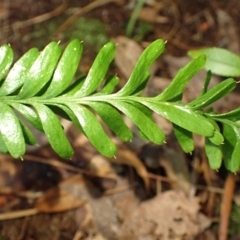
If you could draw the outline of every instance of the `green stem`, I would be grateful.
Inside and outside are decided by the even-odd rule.
[[[145,0],[138,0],[136,5],[134,9],[130,19],[127,26],[126,30],[126,34],[128,38],[129,37],[132,35],[133,31],[135,25],[140,12],[145,2]]]

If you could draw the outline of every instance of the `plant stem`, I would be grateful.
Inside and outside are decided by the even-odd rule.
[[[129,21],[126,29],[126,33],[127,37],[130,37],[132,35],[133,31],[135,25],[139,14],[145,2],[145,0],[138,0],[136,5],[134,9],[130,19]]]

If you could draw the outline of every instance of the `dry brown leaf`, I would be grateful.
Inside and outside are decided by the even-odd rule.
[[[91,160],[88,166],[89,169],[97,175],[100,176],[111,178],[113,179],[116,178],[116,174],[114,173],[112,168],[111,165],[110,161],[103,156],[101,155],[95,155]]]
[[[102,187],[101,188],[101,189],[108,190],[114,188],[116,184],[117,179],[115,171],[112,167],[111,163],[108,159],[101,155],[98,154],[94,156],[89,163],[88,168],[92,173],[97,174],[95,175],[99,177],[96,179],[98,182],[98,186]]]
[[[159,195],[152,199],[144,202],[140,204],[140,206],[132,210],[132,214],[129,219],[126,219],[122,226],[122,234],[129,239],[129,237],[133,236],[137,239],[145,239],[141,237],[144,237],[153,234],[157,237],[162,240],[179,239],[183,239],[183,237],[194,237],[210,225],[210,220],[206,217],[199,213],[199,203],[197,198],[188,198],[180,192],[176,191],[169,191]],[[150,239],[156,239],[155,237]]]
[[[168,145],[166,144],[161,146],[157,146],[152,144],[147,145],[142,148],[142,152],[140,154],[141,160],[142,158],[148,167],[153,166],[155,168],[159,167],[160,165],[165,169],[167,177],[171,180],[173,189],[180,190],[184,192],[188,195],[192,193],[195,188],[190,180],[190,174],[188,168],[186,159],[178,144],[174,138],[170,138],[166,141],[168,141]]]
[[[148,96],[155,96],[159,94],[166,89],[171,82],[171,79],[161,77],[157,76],[153,76],[148,82],[146,86],[146,92]]]
[[[148,173],[146,168],[139,158],[130,150],[125,147],[126,148],[120,148],[120,146],[117,152],[116,157],[117,158],[112,158],[111,160],[116,163],[128,165],[134,167],[139,176],[143,179],[144,183],[146,188],[149,189],[149,182]]]
[[[91,186],[79,175],[75,175],[70,178],[63,181],[58,185],[55,187],[51,188],[44,193],[37,201],[35,205],[36,209],[40,211],[41,212],[51,213],[56,212],[60,212],[69,210],[82,206],[85,202],[87,200],[86,195],[87,190],[86,189],[86,185]]]
[[[143,48],[138,44],[134,41],[123,36],[119,36],[119,37],[113,39],[117,46],[116,51],[115,58],[115,62],[117,66],[127,79],[131,74],[135,65],[143,51]]]
[[[168,178],[172,180],[172,187],[175,189],[180,190],[184,192],[188,195],[191,195],[192,192],[194,192],[195,186],[191,183],[190,179],[190,175],[188,167],[186,157],[185,159],[184,155],[180,149],[175,150],[175,149],[165,147],[164,150],[164,154],[162,155],[159,163],[165,170]]]
[[[143,51],[143,49],[139,44],[134,41],[123,36],[119,36],[119,37],[113,39],[113,40],[116,44],[117,45],[115,58],[115,62],[117,66],[124,75],[127,80],[130,76],[137,62]],[[157,68],[157,64],[153,64],[150,70],[152,74],[153,75]]]
[[[142,9],[139,15],[139,17],[140,19],[150,23],[167,23],[169,22],[169,18],[168,18],[164,16],[159,15],[158,11],[159,10],[155,8],[145,7],[143,8]]]
[[[87,222],[92,220],[95,226],[104,236],[108,236],[108,239],[113,239],[112,236],[115,236],[117,231],[118,225],[117,213],[109,197],[105,196],[101,196],[100,191],[79,175],[73,175],[72,177],[61,182],[58,186],[48,190],[43,196],[38,199],[35,206],[38,211],[48,213],[60,212],[77,208],[84,205],[87,212]],[[78,222],[82,222],[82,215],[80,221]]]
[[[0,154],[0,192],[3,193],[9,193],[21,190],[23,188],[22,183],[23,182],[19,181],[17,174],[18,174],[19,169],[19,165],[17,165],[16,161],[4,154]]]

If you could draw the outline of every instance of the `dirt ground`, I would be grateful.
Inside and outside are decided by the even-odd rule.
[[[164,119],[154,116],[156,121],[167,136],[167,144],[159,146],[147,143],[140,139],[135,128],[131,124],[134,137],[132,144],[124,144],[117,140],[119,150],[117,159],[107,159],[97,153],[85,138],[71,125],[67,125],[67,135],[75,149],[75,154],[71,160],[62,160],[52,151],[45,139],[39,139],[41,146],[29,149],[23,161],[14,159],[6,155],[0,155],[0,240],[103,240],[107,239],[132,240],[211,240],[240,239],[240,213],[239,176],[227,172],[223,167],[217,172],[210,169],[203,149],[204,145],[202,138],[196,137],[195,142],[196,148],[192,154],[184,154],[173,136],[171,124]],[[129,22],[138,1],[114,0],[79,1],[75,0],[0,0],[0,44],[9,43],[14,50],[16,60],[31,47],[43,48],[50,40],[59,41],[63,47],[74,37],[83,40],[84,50],[78,74],[87,73],[99,49],[108,41],[116,41],[118,48],[115,61],[110,71],[121,77],[120,87],[124,85],[142,51],[148,44],[156,39],[161,38],[167,41],[166,49],[163,55],[154,65],[151,78],[144,94],[151,96],[164,89],[175,75],[178,69],[182,67],[191,59],[187,57],[188,50],[213,46],[226,48],[240,55],[240,3],[235,0],[201,0],[191,1],[169,0],[146,0],[132,29],[126,33]],[[188,101],[196,97],[201,90],[205,74],[204,70],[194,78],[191,84],[186,90],[184,97]],[[240,102],[238,90],[215,106],[219,113],[238,107]],[[213,84],[223,79],[214,75]]]

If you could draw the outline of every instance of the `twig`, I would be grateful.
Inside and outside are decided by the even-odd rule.
[[[3,32],[9,31],[11,28],[15,30],[19,28],[21,28],[29,26],[43,22],[52,18],[59,15],[61,13],[67,8],[69,0],[64,0],[62,4],[58,7],[52,11],[49,12],[35,17],[24,21],[16,22],[11,25],[7,25],[2,27],[1,30]]]
[[[178,30],[180,26],[180,13],[176,3],[172,0],[169,1],[172,3],[172,7],[174,11],[175,19],[173,27],[171,29],[164,37],[165,40],[169,40],[173,38],[173,37],[176,33]]]
[[[107,189],[109,190],[104,191],[104,195],[106,196],[115,194],[129,190],[133,188],[139,184],[134,183],[130,185],[128,184],[116,187],[112,189]]]
[[[50,158],[52,159],[46,159],[32,155],[26,154],[25,156],[24,154],[23,160],[38,162],[40,163],[49,165],[54,167],[63,169],[77,173],[95,177],[103,178],[107,177],[95,173],[85,169],[81,169],[77,167],[66,164],[56,159]],[[9,155],[9,156],[0,154],[0,160],[2,156],[4,159],[8,158],[6,159],[12,160],[13,158]],[[10,194],[13,192],[9,191],[6,191],[2,192],[0,191],[3,194]]]
[[[191,49],[192,50],[196,50],[200,48],[207,48],[212,46],[206,45],[197,46],[189,45],[185,44],[179,40],[175,38],[176,39],[172,39],[168,40],[168,44],[169,43],[173,45],[182,50],[187,51]]]
[[[206,191],[215,193],[220,194],[224,194],[224,189],[219,188],[215,187],[209,186],[195,185],[196,188],[200,190],[204,190]]]
[[[211,175],[212,171],[210,170],[208,160],[204,150],[202,148],[201,154],[202,160],[201,167],[204,178],[208,187],[212,187],[212,177]],[[214,203],[215,197],[215,193],[211,191],[210,191],[208,195],[206,206],[206,212],[208,217],[212,217],[213,215]]]
[[[152,179],[159,181],[173,183],[176,181],[170,179],[167,177],[162,176],[151,173],[148,172],[148,176],[151,180]]]
[[[233,196],[236,182],[236,177],[234,174],[230,173],[229,173],[225,182],[224,191],[224,193],[222,199],[220,215],[220,222],[218,235],[218,239],[221,240],[227,240],[228,238],[228,233],[229,219],[231,211],[232,205]]]
[[[46,159],[39,157],[38,157],[31,155],[24,155],[24,160],[38,162],[49,165],[53,166],[57,168],[61,168],[66,170],[74,172],[91,176],[101,177],[103,177],[99,175],[87,170],[78,168],[79,167],[72,166],[59,161],[60,160],[52,159]]]
[[[40,212],[37,209],[33,208],[31,209],[23,210],[11,212],[3,213],[0,214],[0,221],[19,218],[35,215]]]
[[[94,9],[109,3],[114,2],[121,2],[121,0],[97,0],[93,2],[92,2],[86,6],[81,8],[77,11],[70,17],[54,32],[50,38],[51,39],[57,34],[65,29],[66,29],[80,16]]]

